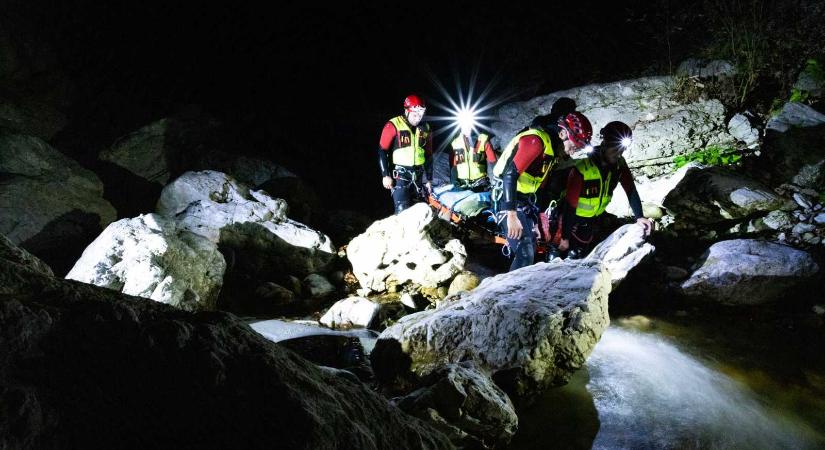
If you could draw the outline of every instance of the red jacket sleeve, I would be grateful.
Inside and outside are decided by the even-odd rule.
[[[486,160],[492,163],[495,163],[497,159],[496,155],[490,142],[488,141],[487,140],[485,147]]]
[[[579,196],[583,185],[583,177],[579,171],[574,169],[575,170],[570,170],[567,181],[565,199],[573,211],[578,207]]]
[[[626,165],[620,165],[619,172],[619,179],[622,186],[626,193],[630,194],[632,192],[636,190],[634,181],[629,169]]]
[[[543,154],[544,148],[543,144],[540,138],[534,135],[527,135],[521,137],[519,140],[518,149],[513,158],[513,162],[516,169],[519,174],[523,173],[535,160]]]
[[[390,150],[392,144],[395,139],[396,135],[396,128],[391,122],[387,122],[384,126],[381,135],[379,144],[380,148],[386,151]]]

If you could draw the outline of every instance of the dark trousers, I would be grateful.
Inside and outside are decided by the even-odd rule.
[[[421,200],[421,195],[419,189],[422,185],[422,178],[419,174],[414,182],[413,176],[399,176],[395,178],[395,185],[392,189],[391,194],[393,199],[395,214],[397,214],[413,205],[415,203]]]
[[[599,217],[585,218],[574,215],[569,215],[572,220],[569,242],[568,258],[577,259],[585,257],[592,249],[594,243],[594,239],[599,227]]]
[[[521,238],[517,240],[507,238],[507,241],[512,261],[509,271],[512,271],[533,264],[536,250],[536,237],[534,233],[534,229],[535,219],[534,214],[528,213],[527,208],[519,207],[517,210],[517,216],[521,224],[523,229]],[[500,228],[505,237],[508,231],[506,215],[503,211],[500,220]]]

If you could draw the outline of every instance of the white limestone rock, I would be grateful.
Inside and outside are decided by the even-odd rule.
[[[727,304],[740,305],[754,305],[782,299],[789,289],[819,272],[819,267],[809,253],[784,245],[763,241],[740,239],[719,242],[712,245],[706,253],[700,266],[681,286],[683,292],[688,296],[716,301]]]
[[[430,233],[432,226],[441,226],[428,204],[419,203],[398,214],[375,222],[362,234],[353,239],[347,247],[347,256],[353,268],[354,273],[362,287],[374,291],[385,291],[389,282],[398,285],[408,283],[427,288],[434,288],[449,281],[462,270],[466,261],[466,250],[458,239],[449,240],[442,249],[436,245]]]
[[[354,327],[368,327],[377,315],[380,309],[380,305],[365,298],[361,297],[350,297],[337,302],[323,315],[319,321],[323,325],[335,329],[341,328],[346,329]]]
[[[98,238],[88,246],[66,278],[112,289],[126,294],[143,297],[191,311],[215,309],[226,266],[225,260],[213,242],[179,227],[174,221],[154,213],[129,219],[123,219],[109,225]]]

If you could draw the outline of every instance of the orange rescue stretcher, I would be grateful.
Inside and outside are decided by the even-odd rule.
[[[457,191],[448,187],[437,189],[427,193],[426,198],[427,202],[435,211],[438,217],[449,222],[468,234],[472,231],[480,235],[487,241],[507,247],[507,240],[500,231],[496,221],[496,214],[492,204],[475,214],[466,214],[467,210],[462,211],[455,207],[458,203],[447,197],[446,193],[454,194],[463,191]],[[538,260],[544,260],[549,247],[548,243],[552,241],[557,246],[560,239],[560,225],[551,237],[550,218],[547,211],[543,211],[538,214],[539,220],[534,229],[537,239],[536,252]],[[478,211],[477,208],[471,211]],[[504,249],[503,253],[508,254]]]

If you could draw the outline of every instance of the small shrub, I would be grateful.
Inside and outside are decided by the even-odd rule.
[[[683,75],[679,75],[674,78],[674,82],[672,92],[672,98],[681,103],[686,104],[695,102],[701,99],[703,90],[705,86],[699,81],[698,77]]]
[[[796,88],[792,88],[789,102],[804,102],[808,99],[809,95],[809,91],[801,90]]]
[[[691,162],[698,162],[705,165],[724,165],[735,164],[741,160],[741,154],[734,148],[724,148],[717,145],[713,145],[704,149],[683,155],[678,156],[673,159],[676,170]]]

